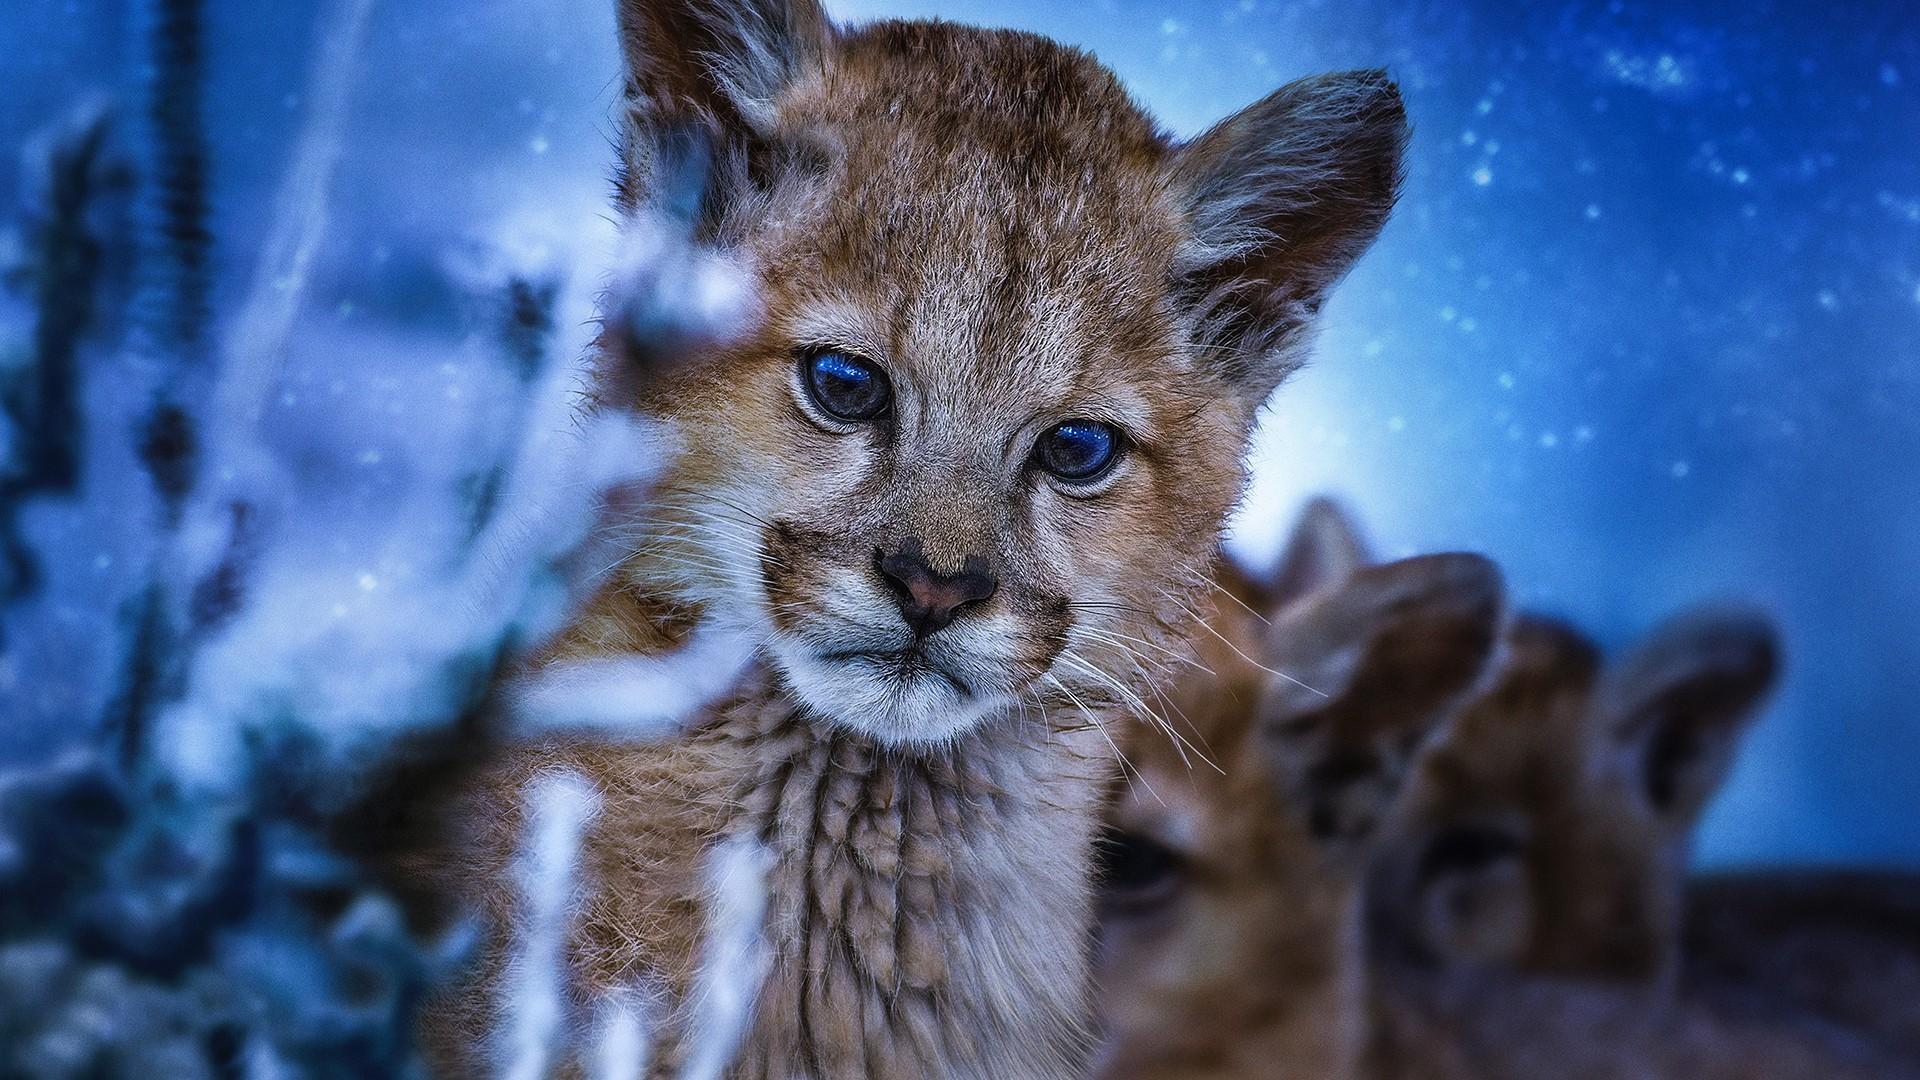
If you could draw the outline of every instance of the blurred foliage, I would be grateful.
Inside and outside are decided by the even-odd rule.
[[[135,789],[114,767],[93,757],[68,757],[50,767],[0,775],[0,1075],[63,1077],[158,1075],[183,1078],[244,1075],[413,1076],[410,1018],[424,991],[461,956],[453,943],[423,946],[410,936],[398,906],[307,830],[241,802],[185,801]]]
[[[419,1075],[411,1022],[420,999],[468,953],[466,926],[421,941],[392,897],[323,837],[328,812],[348,799],[353,779],[326,773],[341,757],[318,743],[348,738],[310,717],[230,716],[211,706],[214,722],[245,731],[231,781],[214,790],[188,789],[158,757],[161,717],[189,705],[194,656],[220,636],[249,597],[271,521],[251,500],[202,482],[203,433],[217,426],[203,403],[219,371],[207,313],[214,239],[208,224],[210,165],[201,111],[205,70],[199,0],[152,0],[146,5],[152,60],[137,188],[138,230],[117,215],[137,181],[104,110],[65,125],[46,146],[42,186],[0,254],[0,277],[32,320],[32,336],[0,355],[0,612],[31,599],[42,584],[36,554],[19,534],[19,513],[37,498],[85,498],[87,454],[100,435],[124,437],[150,476],[156,526],[142,583],[113,627],[120,659],[102,718],[76,717],[76,729],[92,732],[91,750],[0,772],[0,1078],[399,1077]],[[468,549],[494,521],[537,385],[547,372],[559,280],[510,274],[492,282],[487,346],[519,391],[459,486]],[[511,610],[474,640],[454,639],[447,656],[422,658],[416,680],[448,683],[445,712],[405,717],[409,733],[453,728],[485,697],[519,631]],[[90,377],[139,378],[152,394],[130,432],[89,432],[85,390]],[[226,539],[206,565],[180,557],[184,533],[211,520]]]

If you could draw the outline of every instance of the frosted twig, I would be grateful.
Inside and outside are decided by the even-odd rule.
[[[651,1054],[651,1033],[649,1027],[652,1011],[639,993],[628,989],[608,994],[600,1003],[591,1073],[594,1080],[639,1080],[646,1076]]]
[[[691,1048],[680,1080],[719,1080],[732,1060],[750,1021],[752,1006],[769,962],[761,927],[767,902],[766,877],[771,859],[769,852],[752,838],[738,837],[723,841],[711,852],[708,870],[712,902],[702,963],[692,999]]]
[[[743,636],[709,622],[698,627],[681,650],[661,655],[633,654],[552,665],[510,690],[513,731],[524,736],[559,730],[592,730],[643,738],[658,738],[673,734],[700,708],[726,691],[745,666],[752,652],[752,643]]]
[[[566,1013],[565,966],[566,942],[578,888],[579,853],[586,829],[599,807],[599,796],[584,778],[575,773],[556,773],[532,780],[527,791],[528,825],[517,875],[526,916],[508,972],[509,993],[503,1004],[509,1027],[503,1034],[502,1077],[506,1080],[541,1080],[548,1075],[562,1033]]]
[[[331,215],[331,190],[345,143],[353,89],[374,0],[339,0],[324,20],[307,96],[311,111],[296,144],[291,165],[277,191],[268,234],[257,260],[245,300],[234,321],[225,348],[227,359],[211,420],[222,428],[214,444],[227,452],[249,440],[281,369],[291,333],[307,290],[312,262],[324,238]]]

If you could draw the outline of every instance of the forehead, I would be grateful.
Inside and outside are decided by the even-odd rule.
[[[800,251],[788,260],[789,286],[801,311],[856,324],[867,345],[942,400],[987,389],[1009,401],[1051,401],[1165,374],[1164,364],[1184,362],[1170,340],[1169,275],[1181,228],[1164,188],[1166,143],[1106,70],[1082,54],[1029,35],[932,24],[885,23],[851,35],[824,79],[788,105],[782,124],[820,133],[839,162]]]
[[[1125,831],[1150,837],[1176,851],[1189,854],[1202,847],[1217,827],[1211,807],[1203,789],[1206,782],[1181,771],[1163,768],[1149,768],[1129,777],[1116,793],[1107,812],[1111,824]]]
[[[845,39],[821,81],[797,96],[785,120],[825,128],[836,139],[851,171],[921,183],[942,172],[967,183],[997,189],[1003,203],[1009,199],[1048,199],[1036,220],[1060,228],[1084,217],[1100,195],[1134,194],[1161,187],[1169,144],[1108,71],[1088,55],[1029,34],[937,23],[878,23]],[[899,185],[880,184],[862,201],[865,209],[886,210]],[[975,213],[991,204],[970,201],[957,210]]]
[[[1494,685],[1455,716],[1444,741],[1431,752],[1425,772],[1431,784],[1456,802],[1475,803],[1504,800],[1558,800],[1576,795],[1590,778],[1594,744],[1589,699],[1597,662],[1590,649],[1581,642],[1553,640],[1525,632],[1514,635],[1506,664]]]

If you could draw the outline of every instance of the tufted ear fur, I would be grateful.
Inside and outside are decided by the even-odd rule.
[[[628,112],[618,196],[629,212],[646,203],[687,204],[659,206],[671,217],[697,222],[696,233],[709,240],[724,229],[715,219],[751,200],[744,197],[754,187],[765,189],[796,166],[816,168],[823,149],[792,133],[775,136],[779,100],[792,86],[828,65],[837,32],[816,0],[617,0],[617,17],[626,70]]]
[[[1481,556],[1462,552],[1419,556],[1360,569],[1345,582],[1314,597],[1271,627],[1269,646],[1272,659],[1306,663],[1321,678],[1316,687],[1332,701],[1366,701],[1369,711],[1385,714],[1436,709],[1452,705],[1478,682],[1494,652],[1505,623],[1504,581],[1497,567]]]
[[[1627,755],[1627,765],[1653,809],[1676,828],[1689,828],[1728,774],[1739,742],[1774,682],[1779,664],[1778,634],[1767,617],[1747,611],[1706,608],[1679,615],[1660,626],[1604,676],[1599,697],[1599,721]]]
[[[617,16],[631,99],[655,123],[709,122],[720,126],[764,130],[770,123],[774,101],[805,72],[822,66],[833,37],[833,26],[816,0],[618,0]]]
[[[1299,364],[1310,323],[1328,293],[1377,236],[1396,200],[1402,178],[1402,159],[1410,131],[1398,87],[1378,69],[1315,76],[1291,83],[1223,121],[1176,153],[1175,189],[1185,201],[1191,233],[1178,265],[1183,285],[1199,309],[1199,337],[1246,399],[1259,403]]]

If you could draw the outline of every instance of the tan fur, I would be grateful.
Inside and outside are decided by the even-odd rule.
[[[821,733],[765,682],[761,673],[694,735],[669,745],[635,746],[565,742],[522,748],[488,769],[463,819],[484,827],[439,884],[486,901],[489,922],[512,924],[516,899],[492,885],[508,873],[521,841],[518,799],[536,773],[567,769],[588,778],[603,798],[581,860],[589,894],[573,928],[572,979],[577,1000],[591,1002],[617,989],[636,987],[681,1010],[692,987],[707,896],[700,861],[718,836],[752,836],[774,854],[766,928],[773,965],[734,1076],[782,1079],[798,1075],[916,1077],[938,1061],[955,1076],[1066,1075],[1081,1050],[1081,928],[1085,903],[1085,863],[1060,854],[1090,845],[1091,801],[1112,771],[1105,744],[1089,727],[1006,726],[939,752],[902,756],[855,734]],[[434,1014],[433,1036],[452,1070],[502,1022],[495,1000],[459,993]],[[490,937],[482,979],[496,975],[513,938]],[[679,1067],[687,1047],[669,1039],[656,1071]],[[668,1012],[665,1030],[676,1033],[685,1019]],[[957,987],[993,987],[993,994],[956,992]]]
[[[772,853],[764,936],[773,956],[733,1076],[1059,1077],[1076,1074],[1083,1057],[1089,832],[1111,775],[1101,717],[1140,694],[1187,634],[1224,514],[1241,490],[1243,448],[1257,407],[1301,358],[1323,295],[1373,237],[1395,198],[1406,126],[1396,90],[1377,71],[1302,80],[1183,147],[1166,138],[1091,57],[1029,34],[900,21],[841,30],[809,0],[619,0],[630,114],[619,200],[636,222],[684,216],[696,242],[734,261],[751,281],[757,317],[728,342],[681,350],[650,337],[613,296],[593,395],[596,408],[636,408],[663,425],[681,450],[641,511],[617,522],[632,553],[589,610],[532,668],[671,646],[699,618],[742,632],[763,657],[735,699],[700,716],[681,740],[648,747],[562,739],[501,749],[476,773],[455,776],[437,842],[394,859],[407,875],[481,910],[488,933],[476,978],[441,997],[429,1020],[429,1040],[447,1072],[474,1072],[504,1017],[502,974],[524,916],[511,883],[531,779],[560,769],[582,775],[598,792],[568,949],[570,1003],[580,1013],[613,987],[653,995],[662,1072],[686,1054],[696,963],[712,902],[702,868],[723,837],[754,837]],[[810,405],[800,368],[820,348],[856,353],[888,374],[895,399],[883,422],[838,425]],[[939,574],[990,578],[992,593],[932,635],[912,635],[884,578],[888,554],[907,551]],[[1116,425],[1128,450],[1098,487],[1072,491],[1028,465],[1035,440],[1053,424],[1081,417]],[[701,162],[708,182],[696,192],[683,179]]]
[[[1591,642],[1565,624],[1530,616],[1515,621],[1499,683],[1455,718],[1446,738],[1424,758],[1378,873],[1375,895],[1376,941],[1382,956],[1446,965],[1464,964],[1645,985],[1668,985],[1677,969],[1682,893],[1694,824],[1730,763],[1732,749],[1773,677],[1776,649],[1769,626],[1751,615],[1703,610],[1677,618],[1608,668]]]
[[[1370,928],[1376,961],[1376,1071],[1387,1077],[1533,1077],[1547,1068],[1578,1076],[1780,1078],[1913,1076],[1875,1040],[1763,994],[1732,993],[1725,983],[1691,978],[1676,996],[1676,979],[1687,963],[1681,936],[1685,918],[1714,922],[1718,914],[1684,910],[1691,836],[1701,810],[1726,773],[1736,741],[1774,677],[1776,648],[1769,626],[1750,615],[1703,609],[1672,620],[1609,667],[1584,636],[1562,624],[1529,616],[1516,621],[1498,683],[1458,715],[1445,737],[1424,757],[1374,879]],[[1756,936],[1740,948],[1767,949]]]
[[[1484,559],[1439,555],[1356,571],[1287,606],[1267,626],[1226,600],[1214,615],[1219,637],[1202,637],[1196,651],[1208,670],[1192,669],[1169,695],[1167,714],[1177,728],[1189,722],[1194,750],[1184,750],[1158,730],[1141,730],[1126,746],[1139,774],[1120,792],[1109,815],[1109,843],[1121,852],[1162,850],[1176,861],[1163,878],[1144,885],[1116,866],[1106,886],[1098,980],[1108,1030],[1100,1074],[1108,1078],[1289,1076],[1336,1078],[1351,1075],[1366,1041],[1366,992],[1359,903],[1375,825],[1391,803],[1419,743],[1474,681],[1496,642],[1501,609],[1498,579]]]
[[[1133,872],[1116,869],[1107,892],[1099,970],[1110,1029],[1102,1074],[1113,1077],[1377,1077],[1397,1080],[1534,1080],[1540,1078],[1886,1078],[1913,1071],[1849,1030],[1753,1006],[1749,1001],[1689,998],[1677,1003],[1658,973],[1659,945],[1628,949],[1623,962],[1597,961],[1579,934],[1620,944],[1658,924],[1631,907],[1548,891],[1577,930],[1545,946],[1529,914],[1535,892],[1497,876],[1469,898],[1492,906],[1428,927],[1428,942],[1458,949],[1447,965],[1370,962],[1355,902],[1380,843],[1361,837],[1346,860],[1312,826],[1321,805],[1310,787],[1286,780],[1314,770],[1280,769],[1271,742],[1249,756],[1270,677],[1239,656],[1262,638],[1256,624],[1224,601],[1215,627],[1232,639],[1205,649],[1220,678],[1196,670],[1171,695],[1222,764],[1224,778],[1143,732],[1129,747],[1136,754],[1142,781],[1124,790],[1109,815],[1119,837],[1132,837]],[[1607,758],[1604,774],[1668,796],[1652,808],[1670,827],[1694,814],[1723,761],[1714,755],[1652,754],[1645,706],[1691,706],[1677,716],[1737,722],[1765,682],[1729,674],[1771,670],[1739,662],[1750,655],[1693,619],[1669,627],[1607,677],[1584,639],[1550,622],[1524,619],[1509,634],[1499,676],[1425,753],[1416,782],[1428,801],[1446,791],[1463,824],[1523,828],[1525,814],[1493,812],[1523,792],[1529,807],[1558,805],[1540,790],[1585,778],[1582,755]],[[1351,572],[1367,561],[1355,531],[1327,504],[1315,504],[1274,580],[1308,583]],[[1407,715],[1401,688],[1435,665],[1434,653],[1400,652],[1342,696],[1389,715]],[[1609,862],[1593,865],[1594,879],[1547,859],[1542,868],[1574,886],[1591,881],[1606,899]],[[1177,856],[1169,868],[1141,884],[1140,837]],[[1585,741],[1590,715],[1621,721],[1600,743]],[[1525,777],[1475,800],[1473,778]],[[1459,959],[1525,956],[1536,970]],[[1605,856],[1609,848],[1572,835],[1577,854]],[[1370,802],[1389,807],[1393,788],[1376,786]],[[1453,658],[1456,673],[1479,669],[1471,654]],[[1275,638],[1309,639],[1276,619]],[[1629,913],[1608,939],[1606,914]],[[1554,963],[1584,970],[1582,978],[1552,973]],[[1658,764],[1663,781],[1629,769]],[[1705,779],[1674,766],[1705,765]]]
[[[1203,584],[1215,528],[1243,481],[1238,456],[1256,406],[1299,358],[1308,312],[1247,307],[1324,275],[1322,253],[1271,242],[1249,257],[1245,234],[1287,225],[1254,200],[1214,239],[1196,229],[1187,166],[1224,188],[1216,198],[1242,200],[1262,190],[1173,148],[1091,58],[1030,35],[935,24],[881,23],[799,51],[832,53],[833,62],[799,72],[760,130],[718,141],[702,236],[753,266],[763,313],[754,331],[724,351],[633,389],[640,406],[697,435],[655,496],[652,518],[639,526],[630,575],[733,615],[759,614],[777,630],[772,651],[789,672],[826,638],[846,636],[848,610],[888,604],[870,569],[874,555],[916,540],[939,571],[980,556],[1000,581],[992,602],[928,647],[976,686],[977,699],[900,718],[842,716],[890,739],[942,738],[913,730],[932,717],[1015,700],[1069,647],[1098,668],[1122,663],[1120,651],[1086,639],[1085,626],[1159,641],[1183,616],[1182,595]],[[1382,90],[1361,79],[1321,94],[1352,97],[1370,112],[1303,128],[1283,113],[1267,119],[1257,156],[1288,155],[1287,137],[1304,138],[1323,159],[1331,146],[1386,172],[1371,189],[1331,170],[1290,177],[1329,198],[1317,229],[1370,237],[1378,218],[1339,216],[1342,199],[1370,208],[1391,200],[1401,121],[1380,115]],[[794,406],[795,348],[841,346],[883,361],[902,399],[891,441],[824,430]],[[1082,413],[1120,424],[1136,442],[1112,487],[1093,500],[1068,497],[1021,471],[1021,451],[1046,423]],[[655,126],[636,127],[633,177],[646,177],[660,153]],[[714,527],[762,533],[761,544],[715,542]],[[617,347],[602,382],[624,388]],[[872,469],[874,453],[916,467]],[[1202,242],[1224,252],[1211,262],[1192,254]],[[807,703],[831,715],[837,703],[818,696]],[[1155,573],[1135,572],[1151,551]]]
[[[1676,1002],[1650,988],[1541,975],[1517,976],[1511,972],[1484,970],[1461,972],[1404,972],[1374,981],[1374,1035],[1365,1074],[1382,1080],[1538,1080],[1541,1076],[1574,1080],[1911,1080],[1919,1074],[1910,1064],[1843,1031],[1807,1023],[1803,1017],[1758,1013],[1700,1000]]]

